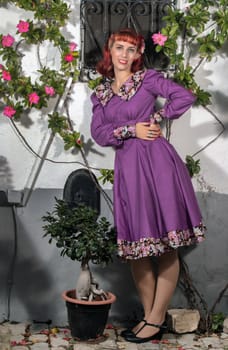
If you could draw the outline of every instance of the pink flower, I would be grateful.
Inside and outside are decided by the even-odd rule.
[[[21,19],[17,25],[18,31],[20,33],[24,33],[29,31],[29,22],[23,21]]]
[[[157,44],[161,46],[164,46],[165,43],[168,38],[168,37],[164,35],[159,32],[160,33],[156,33],[152,35],[152,39],[155,45],[156,44]]]
[[[67,62],[72,62],[74,58],[72,54],[68,54],[64,56],[64,60]]]
[[[19,341],[18,345],[27,345],[28,342],[24,339],[23,339]]]
[[[13,44],[15,40],[9,33],[8,35],[2,36],[2,46],[5,47],[11,47]]]
[[[69,45],[69,49],[70,51],[74,51],[77,47],[78,46],[75,42],[71,42]]]
[[[13,107],[9,106],[5,106],[3,112],[4,115],[10,118],[16,113],[16,111]]]
[[[107,324],[105,328],[108,329],[114,329],[114,326],[111,324]]]
[[[28,95],[30,104],[38,104],[40,97],[36,94],[38,93],[35,92],[31,93]]]
[[[2,73],[2,78],[7,81],[9,81],[13,78],[11,78],[11,74],[7,71],[3,70]]]
[[[55,89],[54,88],[49,86],[45,86],[45,93],[48,95],[53,96],[55,93]]]
[[[83,145],[82,144],[81,139],[79,138],[76,140],[76,144],[79,146]]]

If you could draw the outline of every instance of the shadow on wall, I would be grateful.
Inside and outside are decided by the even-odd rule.
[[[48,300],[48,294],[53,285],[53,281],[52,277],[42,265],[35,245],[30,236],[18,222],[17,232],[15,233],[13,225],[12,214],[10,214],[11,208],[0,208],[1,223],[0,232],[1,239],[0,250],[0,275],[1,285],[0,294],[4,307],[0,315],[0,320],[21,321],[25,319],[34,320],[46,320],[46,315],[53,315],[52,305]],[[27,316],[24,316],[24,309],[26,310]]]
[[[12,179],[12,172],[8,164],[8,163],[7,159],[3,156],[0,156],[0,189],[2,190],[11,189],[13,188]]]

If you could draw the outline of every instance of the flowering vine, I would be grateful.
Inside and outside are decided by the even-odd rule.
[[[163,18],[166,24],[161,30],[161,34],[167,39],[156,47],[156,52],[163,51],[169,57],[170,63],[174,68],[174,74],[173,78],[187,88],[191,89],[197,97],[197,105],[206,106],[210,104],[210,95],[207,91],[203,91],[197,83],[195,79],[195,72],[204,61],[210,61],[218,52],[227,41],[228,27],[228,0],[218,0],[214,1],[210,0],[189,0],[189,2],[183,10],[175,9],[169,9],[167,15]],[[194,66],[191,65],[191,59],[196,51],[198,52],[198,64]]]
[[[65,25],[68,19],[70,11],[67,5],[64,1],[50,1],[46,2],[40,1],[9,1],[26,10],[34,11],[34,19],[21,19],[15,27],[15,31],[6,35],[0,34],[0,55],[2,63],[0,66],[0,104],[3,110],[3,115],[15,121],[19,120],[25,111],[28,112],[34,109],[40,109],[53,105],[53,98],[55,102],[51,112],[48,115],[48,125],[54,134],[57,133],[63,138],[65,150],[74,147],[82,147],[81,137],[80,132],[74,130],[68,116],[60,114],[58,110],[59,103],[65,92],[66,86],[69,81],[73,84],[77,81],[78,75],[78,60],[79,54],[76,43],[68,41],[61,32],[61,28]],[[28,76],[23,72],[22,61],[22,44],[36,44],[39,50],[40,45],[46,41],[51,42],[60,51],[60,69],[52,69],[41,64],[37,72],[39,77],[33,83],[30,76]]]

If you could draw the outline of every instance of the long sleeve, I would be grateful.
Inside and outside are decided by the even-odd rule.
[[[182,86],[176,83],[170,79],[165,78],[162,74],[157,72],[153,70],[149,70],[145,77],[145,88],[150,91],[156,96],[160,96],[166,99],[166,101],[163,107],[163,112],[164,116],[170,119],[175,119],[179,117],[189,109],[193,104],[196,98],[191,92]]]
[[[92,113],[93,113],[92,118],[91,127],[90,125],[91,130],[91,134],[94,140],[101,146],[120,146],[123,142],[123,140],[121,140],[117,139],[114,135],[114,129],[118,126],[111,124],[113,123],[107,123],[104,118],[104,113],[102,104],[99,101],[95,94],[93,93],[91,97],[91,100],[93,104]]]

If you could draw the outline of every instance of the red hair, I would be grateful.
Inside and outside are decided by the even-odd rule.
[[[102,75],[109,78],[113,78],[114,76],[114,72],[112,60],[110,52],[111,47],[112,47],[114,42],[118,40],[119,41],[123,41],[127,42],[136,46],[137,50],[140,54],[139,58],[134,61],[131,68],[132,73],[134,73],[143,68],[143,62],[142,53],[143,55],[145,45],[143,36],[139,34],[138,34],[132,29],[128,28],[126,29],[122,29],[115,33],[111,34],[111,35],[105,45],[103,51],[103,59],[99,61],[97,65],[96,66],[97,71]]]

